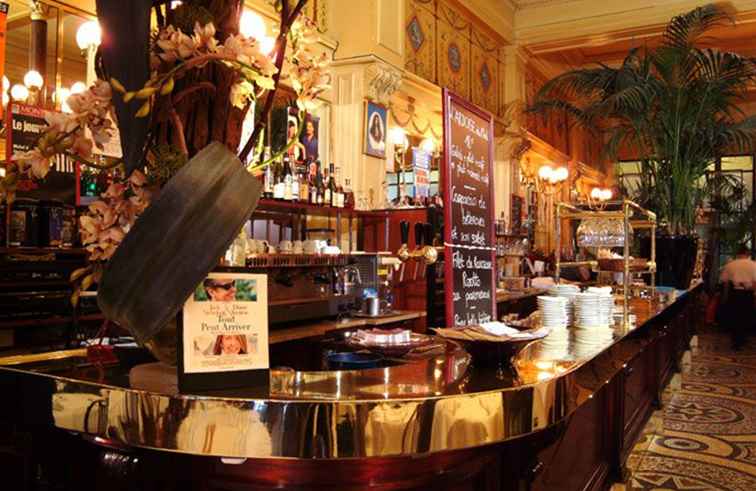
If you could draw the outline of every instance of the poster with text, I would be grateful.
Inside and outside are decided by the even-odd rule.
[[[267,276],[258,274],[230,273],[211,273],[195,291],[185,304],[183,311],[183,370],[187,374],[269,369],[268,331]]]
[[[444,107],[444,191],[445,215],[444,228],[446,267],[445,275],[446,317],[447,326],[460,327],[479,324],[496,320],[496,273],[494,224],[493,163],[493,119],[490,114],[445,89],[443,97]]]

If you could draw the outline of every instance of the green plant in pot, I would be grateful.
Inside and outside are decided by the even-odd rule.
[[[117,169],[106,192],[81,218],[82,241],[90,255],[91,265],[71,276],[83,290],[98,281],[98,304],[108,320],[127,328],[141,344],[151,348],[163,361],[176,363],[170,346],[175,344],[175,316],[194,289],[215,266],[257,204],[262,188],[256,176],[279,155],[262,160],[262,135],[279,85],[285,79],[295,93],[301,119],[314,107],[316,97],[327,88],[326,57],[315,49],[317,34],[313,24],[300,15],[308,0],[276,0],[280,21],[275,45],[271,54],[264,52],[262,42],[238,32],[242,3],[237,0],[185,0],[181,3],[149,0],[97,0],[97,14],[104,35],[98,54],[98,80],[86,92],[68,97],[71,114],[53,114],[47,117],[49,125],[32,151],[15,155],[0,189],[11,200],[16,179],[24,174],[43,179],[56,155],[64,154],[96,169]],[[92,148],[104,146],[113,136],[113,121],[117,122],[123,157],[103,163],[94,160]],[[255,113],[254,131],[246,141],[241,141],[243,120],[251,106],[263,108]]]
[[[710,195],[718,184],[705,179],[707,169],[722,155],[750,151],[756,131],[756,117],[744,115],[739,107],[750,84],[756,80],[756,65],[753,59],[707,47],[710,30],[733,22],[722,6],[709,4],[673,18],[667,26],[657,47],[631,49],[619,67],[603,65],[569,71],[549,81],[541,88],[529,110],[546,116],[553,111],[566,112],[574,122],[589,129],[603,139],[605,154],[614,161],[620,148],[628,149],[640,161],[642,187],[638,196],[641,205],[655,211],[666,228],[657,239],[659,283],[684,288],[690,284],[696,256],[697,238],[693,234],[698,212],[705,198]]]

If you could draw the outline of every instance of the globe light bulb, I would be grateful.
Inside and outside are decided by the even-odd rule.
[[[266,36],[266,26],[264,21],[260,15],[250,10],[244,10],[240,18],[239,30],[242,35],[246,37],[261,40]]]
[[[10,82],[7,76],[3,75],[2,80],[2,86],[3,92],[7,91],[10,87]]]
[[[539,178],[545,181],[549,181],[551,180],[554,173],[553,169],[548,165],[544,165],[539,168],[538,174]]]
[[[263,36],[259,41],[260,46],[260,50],[263,54],[267,55],[271,55],[275,48],[276,42],[276,38],[268,36]]]
[[[82,93],[87,90],[87,85],[80,81],[77,81],[71,85],[70,92],[70,94],[77,94]]]
[[[33,88],[38,90],[42,88],[44,81],[41,74],[35,70],[29,70],[25,75],[23,80],[24,84],[27,88]]]
[[[604,201],[608,201],[612,199],[613,194],[612,190],[607,188],[607,189],[602,190],[602,198]]]
[[[592,199],[601,199],[602,194],[602,190],[598,188],[593,188],[591,191],[590,195]]]
[[[71,113],[72,111],[70,107],[67,103],[67,100],[71,93],[70,89],[63,87],[57,92],[56,97],[57,101],[59,102],[61,107],[61,111],[65,113]]]
[[[397,126],[392,128],[389,133],[389,138],[391,142],[394,146],[401,147],[405,147],[406,149],[407,143],[407,139],[406,134],[403,128]]]
[[[29,91],[25,85],[19,84],[15,84],[11,89],[10,93],[12,98],[17,101],[26,101],[29,95]]]
[[[76,35],[76,40],[77,44],[81,50],[85,50],[93,46],[99,46],[101,42],[101,29],[99,24],[96,20],[92,20],[83,23],[78,29]]]
[[[566,167],[562,166],[555,170],[554,173],[557,182],[559,182],[567,180],[569,173],[568,169]]]
[[[425,137],[427,138],[423,139],[420,145],[420,148],[427,153],[432,154],[436,151],[435,150],[436,145],[434,140],[430,137]]]

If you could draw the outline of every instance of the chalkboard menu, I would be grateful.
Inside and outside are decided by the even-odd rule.
[[[496,319],[495,277],[494,195],[493,190],[493,119],[490,114],[445,89],[443,95],[444,107],[444,145],[445,263],[446,323],[451,327],[473,325]]]

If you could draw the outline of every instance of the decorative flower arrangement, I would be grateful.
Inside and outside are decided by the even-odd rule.
[[[253,133],[239,154],[241,162],[256,162],[248,170],[258,173],[280,155],[261,161],[262,131],[279,83],[284,80],[296,93],[298,106],[303,114],[314,108],[314,101],[328,86],[327,57],[316,53],[317,32],[312,22],[299,15],[307,0],[299,0],[293,7],[287,4],[281,11],[281,23],[273,53],[263,53],[259,40],[236,33],[226,34],[223,41],[213,22],[194,22],[192,33],[164,20],[197,13],[203,9],[190,4],[166,11],[171,17],[160,15],[159,27],[153,31],[149,48],[150,77],[142,87],[126,87],[115,77],[97,81],[85,92],[67,98],[72,113],[49,113],[46,117],[48,126],[33,150],[14,155],[6,176],[0,183],[0,195],[10,201],[14,199],[16,182],[21,175],[40,180],[46,176],[56,155],[66,155],[87,166],[100,170],[121,168],[121,159],[106,159],[104,164],[93,162],[92,157],[94,147],[101,149],[114,137],[113,121],[117,122],[115,97],[126,103],[142,101],[133,118],[148,118],[149,128],[141,170],[114,172],[108,189],[80,218],[81,241],[89,253],[90,266],[74,272],[71,278],[82,290],[99,280],[105,264],[163,184],[195,153],[216,137],[196,138],[197,129],[190,135],[186,133],[188,121],[196,125],[197,117],[181,113],[181,104],[206,91],[238,111],[236,116],[242,119],[253,102],[266,95],[265,105]],[[231,80],[230,87],[224,87],[207,74],[211,65],[220,66],[224,80]],[[220,138],[230,149],[239,147],[240,128],[234,133]],[[78,289],[72,300],[78,301]]]

